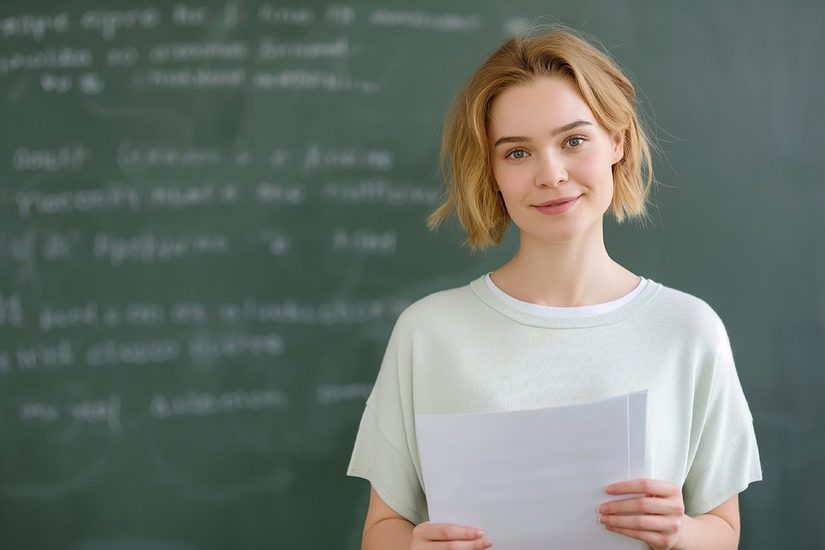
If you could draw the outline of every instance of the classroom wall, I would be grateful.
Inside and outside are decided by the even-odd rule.
[[[344,476],[354,436],[394,320],[409,303],[433,291],[462,285],[505,262],[518,246],[513,231],[499,248],[471,255],[455,223],[429,233],[423,223],[441,195],[437,161],[442,116],[466,76],[506,37],[534,21],[559,21],[599,38],[637,84],[648,126],[659,142],[652,223],[606,226],[606,242],[612,257],[636,273],[703,298],[718,312],[728,328],[741,381],[752,409],[765,477],[742,495],[742,549],[825,548],[825,509],[819,494],[825,480],[825,276],[822,103],[825,5],[820,2],[467,1],[453,2],[205,2],[3,2],[0,6],[0,547],[91,549],[358,548],[368,498],[368,482]]]

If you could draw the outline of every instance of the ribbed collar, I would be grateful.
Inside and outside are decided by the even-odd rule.
[[[537,315],[522,311],[511,306],[494,293],[487,285],[483,275],[470,282],[469,286],[476,296],[491,308],[521,324],[535,327],[552,328],[586,328],[613,324],[626,319],[649,304],[662,288],[661,284],[650,279],[643,290],[629,302],[614,310],[604,313],[581,317],[567,318]]]

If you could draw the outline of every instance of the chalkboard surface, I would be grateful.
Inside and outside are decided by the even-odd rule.
[[[407,304],[433,291],[461,285],[506,261],[518,245],[513,231],[502,246],[483,255],[466,252],[454,224],[429,234],[423,223],[442,193],[436,165],[442,115],[464,79],[505,37],[534,21],[560,21],[597,37],[634,79],[665,155],[656,158],[655,224],[608,226],[606,240],[611,255],[634,272],[706,299],[726,322],[759,440],[765,479],[742,494],[742,549],[825,548],[825,405],[825,246],[822,107],[825,6],[820,2],[688,2],[592,1],[280,3],[228,2],[3,2],[0,6],[0,549],[71,549],[359,548],[369,484],[344,476],[355,432],[394,320]]]

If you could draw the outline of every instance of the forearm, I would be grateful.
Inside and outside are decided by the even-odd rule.
[[[693,517],[685,515],[683,521],[680,538],[673,550],[734,550],[738,548],[739,534],[726,520],[713,514],[705,514]]]
[[[362,550],[410,550],[414,527],[412,523],[403,519],[389,518],[377,522],[364,534],[362,545]]]

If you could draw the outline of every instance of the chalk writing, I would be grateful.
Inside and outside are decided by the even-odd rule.
[[[52,424],[59,420],[64,415],[68,416],[72,421],[83,424],[103,424],[112,432],[119,432],[121,428],[121,397],[117,394],[112,394],[105,399],[90,399],[69,403],[62,407],[58,404],[39,401],[24,402],[18,406],[17,411],[18,418],[25,422],[40,422],[44,424]]]
[[[277,256],[283,256],[289,252],[292,242],[291,238],[287,235],[272,229],[265,228],[259,231],[259,238],[265,245],[270,254]]]
[[[53,344],[40,343],[33,346],[21,345],[16,348],[16,357],[18,369],[27,370],[38,368],[59,368],[70,367],[75,364],[75,356],[71,342],[67,339],[61,339],[58,343]]]
[[[122,341],[108,340],[93,343],[86,349],[85,358],[87,364],[91,367],[125,365],[141,365],[154,364],[172,361],[181,356],[181,345],[174,339],[162,339],[164,340],[140,341]]]
[[[174,303],[167,306],[159,303],[134,303],[123,306],[101,306],[96,302],[91,301],[84,304],[64,306],[65,307],[45,306],[38,313],[38,328],[43,332],[80,328],[94,328],[102,325],[111,328],[123,325],[130,326],[160,326],[169,323],[176,325],[202,325],[209,319],[205,304],[193,302]]]
[[[203,392],[190,392],[171,396],[160,393],[156,393],[152,398],[149,409],[152,417],[159,420],[163,420],[175,417],[199,417],[246,412],[255,412],[288,407],[289,399],[286,393],[277,389],[265,389],[267,390],[248,391],[240,390],[215,394]]]
[[[77,48],[66,46],[67,47],[51,48],[39,51],[22,53],[12,53],[0,56],[0,74],[5,74],[17,71],[29,71],[47,69],[60,69],[64,70],[90,67],[95,59],[92,53],[88,48]]]
[[[268,61],[274,59],[292,58],[297,59],[317,59],[324,58],[331,59],[348,57],[351,53],[349,40],[345,38],[339,38],[331,42],[321,43],[305,43],[295,42],[291,43],[277,42],[265,37],[260,40],[258,47],[258,58],[263,61]]]
[[[24,320],[24,316],[20,295],[5,296],[0,293],[0,328],[7,327],[11,327],[20,328],[23,324]]]
[[[404,27],[419,30],[432,30],[450,32],[464,32],[480,28],[481,18],[477,15],[439,14],[432,14],[420,11],[396,11],[380,9],[370,13],[368,19],[371,24],[379,26]]]
[[[139,52],[135,47],[125,47],[123,48],[109,48],[106,52],[105,60],[108,65],[119,67],[120,66],[131,66],[138,62],[140,57]]]
[[[68,32],[71,28],[71,21],[67,12],[50,15],[45,15],[23,14],[0,19],[0,34],[3,38],[18,37],[30,37],[37,41],[43,40],[47,34],[56,33],[60,34]]]
[[[111,394],[108,399],[102,400],[86,400],[70,405],[69,409],[71,417],[74,421],[91,424],[105,423],[108,429],[113,432],[117,432],[121,430],[121,399],[119,395]]]
[[[11,252],[11,256],[15,261],[27,264],[29,270],[34,263],[36,246],[36,240],[34,231],[29,228],[23,234],[18,236],[10,235],[0,235],[0,247]],[[2,319],[2,301],[0,301],[0,319]]]
[[[24,219],[35,213],[45,215],[64,214],[72,212],[88,212],[98,210],[122,209],[135,210],[141,206],[141,199],[137,190],[111,181],[110,185],[97,189],[83,189],[72,191],[47,192],[39,191],[20,191],[15,194],[18,214]]]
[[[170,69],[152,69],[146,72],[144,76],[137,75],[134,81],[136,85],[154,87],[164,89],[215,89],[238,88],[245,84],[246,78],[246,71],[242,68],[220,68],[201,67],[194,69],[190,68]]]
[[[43,91],[64,94],[72,90],[74,83],[73,78],[70,76],[56,75],[48,73],[40,73],[39,83]]]
[[[103,92],[106,86],[102,78],[96,73],[83,73],[78,78],[80,91],[87,95],[97,95]]]
[[[316,305],[289,299],[277,302],[262,302],[254,298],[248,298],[238,302],[228,302],[219,304],[217,308],[218,318],[225,323],[243,323],[252,322],[300,325],[346,325],[385,321],[389,319],[395,319],[405,307],[409,305],[409,300],[382,300],[378,299],[359,301],[336,299]]]
[[[395,252],[397,245],[397,232],[390,230],[378,233],[363,229],[350,230],[338,227],[334,229],[332,239],[332,250],[337,252],[346,251],[351,251],[369,254],[374,254],[389,255]]]
[[[149,201],[152,206],[164,206],[172,208],[179,209],[196,206],[215,201],[218,195],[217,187],[215,183],[209,182],[186,185],[164,186],[160,186],[152,188],[149,194]]]
[[[55,233],[48,233],[44,236],[42,248],[43,258],[48,261],[69,260],[72,256],[73,249],[81,239],[81,235],[77,230],[69,234]]]
[[[365,400],[369,396],[373,385],[357,383],[340,385],[330,384],[323,384],[318,387],[316,393],[316,398],[317,402],[323,405],[330,405],[338,403],[342,401],[360,401]]]
[[[387,303],[380,300],[352,301],[341,299],[336,299],[320,305],[317,310],[318,323],[325,326],[334,325],[345,325],[365,323],[378,321],[388,318],[394,319],[408,303],[404,300]]]
[[[18,417],[25,421],[40,421],[46,423],[51,423],[57,420],[59,416],[59,411],[58,407],[50,403],[40,402],[27,402],[18,406]]]
[[[280,149],[273,151],[270,155],[270,161],[269,163],[271,168],[281,168],[285,166],[291,155],[287,150]]]
[[[71,76],[57,75],[47,73],[40,73],[39,83],[44,91],[49,92],[62,93],[67,93],[73,88],[73,79]]]
[[[235,336],[196,336],[189,342],[189,351],[191,356],[196,359],[234,358],[242,355],[265,356],[273,356],[282,354],[285,348],[283,339],[279,334],[269,333],[260,335],[248,334],[243,334]]]
[[[346,150],[338,150],[332,149],[324,150],[314,144],[306,149],[303,165],[305,170],[311,170],[328,168],[343,169],[363,168],[384,171],[392,168],[393,161],[391,152],[387,150],[372,150],[362,151],[350,149]]]
[[[99,322],[98,305],[93,302],[89,302],[83,305],[72,306],[61,308],[47,306],[41,309],[38,316],[38,326],[41,331],[46,332],[53,330],[63,330],[71,328],[90,327],[96,326]]]
[[[326,20],[334,24],[343,25],[349,25],[355,22],[356,16],[356,12],[354,7],[346,5],[331,5],[326,7],[325,12],[325,16]]]
[[[253,79],[254,87],[263,90],[281,89],[302,90],[322,90],[331,92],[354,91],[372,95],[378,91],[378,86],[375,82],[369,81],[355,80],[349,76],[334,73],[299,69],[276,72],[256,72]]]
[[[412,204],[431,205],[437,202],[441,195],[441,190],[435,186],[413,185],[408,184],[400,185],[387,180],[368,180],[364,181],[334,181],[325,183],[322,187],[321,197],[326,199],[333,200],[343,203],[356,204],[364,203],[371,204],[381,203],[396,206],[400,206]]]
[[[233,42],[196,42],[156,44],[149,49],[149,60],[155,64],[166,63],[201,62],[208,61],[229,61],[242,62],[247,60],[251,52],[247,41],[235,41]]]
[[[200,26],[206,23],[208,14],[207,8],[200,6],[189,6],[182,3],[177,3],[173,6],[171,23],[174,25],[181,26]]]
[[[257,20],[263,23],[302,26],[310,25],[314,20],[315,16],[313,10],[306,8],[297,8],[274,6],[269,4],[265,4],[258,7],[257,16]]]
[[[261,182],[256,187],[256,198],[262,203],[282,203],[294,205],[300,204],[306,201],[307,193],[305,189],[299,184],[281,184],[265,182]]]
[[[234,323],[251,321],[272,323],[301,324],[314,324],[316,320],[315,309],[313,305],[300,303],[293,300],[286,300],[282,302],[260,303],[253,299],[246,299],[239,303],[223,303],[218,305],[218,316],[223,323]]]
[[[79,21],[81,29],[99,32],[104,39],[108,41],[114,39],[117,33],[122,30],[148,30],[157,28],[162,22],[161,12],[157,8],[149,7],[148,8],[117,11],[90,10],[81,14]]]
[[[133,145],[128,139],[119,143],[117,154],[117,164],[123,170],[139,168],[196,168],[217,166],[225,161],[225,155],[220,149],[208,147],[183,147],[152,145],[145,146]]]
[[[12,168],[16,171],[22,172],[29,171],[42,171],[53,172],[64,169],[77,170],[83,167],[84,163],[88,160],[90,153],[82,144],[67,144],[51,150],[39,150],[22,147],[15,149],[12,158]]]
[[[193,255],[206,255],[219,256],[227,254],[230,249],[230,243],[228,237],[222,234],[202,235],[196,235],[189,237],[160,236],[149,233],[134,236],[120,237],[104,232],[99,232],[94,235],[93,253],[95,258],[107,260],[112,266],[120,266],[128,262],[152,263],[157,262],[165,262]]]

